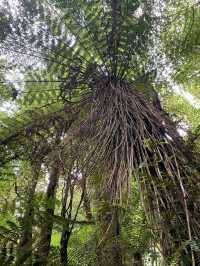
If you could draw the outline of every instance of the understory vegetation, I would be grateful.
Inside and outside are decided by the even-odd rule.
[[[121,266],[200,266],[200,2],[194,0],[16,0],[0,0],[0,265],[8,265]]]

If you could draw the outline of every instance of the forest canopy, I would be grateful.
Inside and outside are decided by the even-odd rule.
[[[200,265],[200,63],[200,2],[196,0],[70,0],[0,0],[0,206],[0,265],[16,265],[113,266]]]

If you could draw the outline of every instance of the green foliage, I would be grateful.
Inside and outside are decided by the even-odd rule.
[[[178,117],[175,119],[179,120],[184,123],[185,122],[187,128],[187,124],[192,130],[195,130],[200,124],[200,109],[194,107],[187,102],[182,97],[178,96],[168,96],[170,97],[165,97],[165,103],[168,111],[172,112],[171,113],[176,115]],[[195,116],[195,120],[194,118]]]
[[[131,263],[133,259],[133,254],[138,253],[143,255],[143,257],[146,252],[148,253],[151,247],[152,234],[148,224],[145,217],[144,211],[141,205],[140,200],[140,196],[137,189],[137,186],[134,185],[134,188],[129,200],[130,201],[128,206],[124,211],[124,215],[122,221],[122,238],[121,243],[122,247],[122,251],[124,255],[125,265],[131,265]]]

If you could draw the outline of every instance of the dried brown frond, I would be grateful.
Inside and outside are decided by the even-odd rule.
[[[122,81],[114,81],[106,80],[99,83],[95,89],[93,99],[87,118],[81,124],[79,133],[82,140],[85,138],[88,146],[83,148],[85,160],[92,168],[96,168],[100,167],[103,175],[103,189],[109,191],[112,200],[120,198],[125,188],[129,189],[129,177],[132,175],[138,176],[141,168],[149,169],[152,164],[157,165],[160,160],[165,161],[165,167],[169,174],[172,175],[169,164],[171,159],[168,156],[168,150],[172,149],[173,140],[169,139],[166,133],[162,118],[154,109],[154,108],[145,101],[144,97],[131,87],[129,83]]]
[[[83,109],[80,113],[79,118],[72,127],[67,138],[68,144],[71,140],[74,157],[79,161],[79,168],[84,177],[88,176],[97,175],[102,187],[100,193],[105,195],[109,195],[110,202],[116,204],[120,203],[129,190],[133,175],[140,188],[141,196],[147,217],[149,221],[156,230],[160,245],[163,253],[165,257],[170,257],[174,248],[180,247],[183,241],[190,241],[195,237],[200,237],[198,218],[200,211],[198,204],[199,195],[199,176],[197,171],[191,169],[189,161],[191,155],[185,153],[186,150],[184,144],[178,136],[174,127],[163,111],[151,105],[145,98],[131,83],[119,80],[105,78],[97,82],[92,91],[88,99],[85,99]]]

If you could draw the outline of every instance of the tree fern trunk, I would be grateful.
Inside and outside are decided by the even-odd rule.
[[[106,202],[101,203],[99,214],[100,229],[101,231],[98,248],[97,249],[97,256],[99,260],[99,265],[102,266],[121,266],[123,265],[122,260],[121,248],[120,243],[120,229],[119,216],[119,212],[118,208],[111,206],[108,202],[104,201]]]

